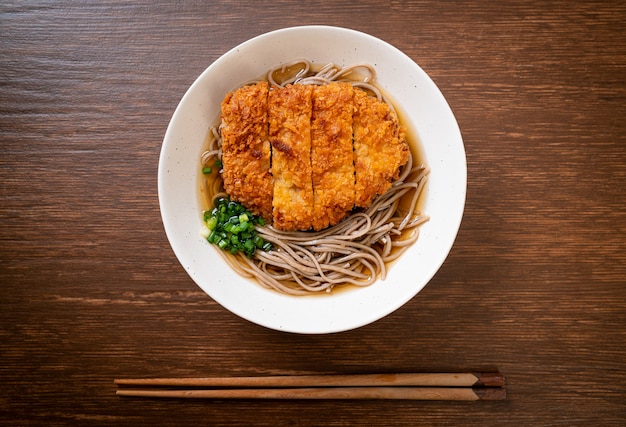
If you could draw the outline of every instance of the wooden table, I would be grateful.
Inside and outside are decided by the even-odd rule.
[[[288,1],[138,2],[11,2],[0,6],[0,285],[0,425],[378,425],[383,426],[434,425],[626,425],[626,30],[626,6],[623,2],[505,1],[421,2]],[[413,58],[437,83],[457,117],[467,151],[468,189],[464,219],[449,258],[426,288],[399,310],[371,325],[338,334],[305,336],[268,330],[232,315],[203,293],[179,265],[163,232],[157,197],[157,165],[165,128],[182,94],[202,71],[228,49],[249,38],[274,29],[303,24],[338,25],[364,31],[392,43]],[[301,374],[308,373],[438,372],[497,368],[507,376],[508,399],[498,402],[171,400],[116,397],[113,378],[120,377]]]

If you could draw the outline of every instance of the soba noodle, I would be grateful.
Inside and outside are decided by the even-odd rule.
[[[218,250],[232,268],[242,276],[256,279],[261,285],[287,294],[300,295],[330,291],[335,287],[344,285],[367,286],[386,277],[388,264],[396,259],[419,238],[419,226],[429,219],[417,210],[418,201],[427,181],[429,170],[426,165],[413,165],[413,158],[411,154],[398,179],[386,193],[376,198],[371,206],[364,211],[354,212],[338,224],[321,231],[286,232],[275,229],[270,225],[256,226],[256,230],[263,239],[272,243],[273,250],[266,252],[257,250],[253,258],[249,259],[242,254],[235,255]],[[288,84],[311,84],[322,85],[330,82],[345,81],[370,92],[381,100],[391,104],[372,83],[376,76],[374,68],[366,64],[359,64],[343,68],[330,64],[312,74],[310,61],[300,60],[271,69],[266,78],[273,86],[284,86]],[[209,146],[202,156],[202,164],[207,165],[221,156],[221,140],[219,129],[213,128]],[[226,195],[223,191],[221,179],[214,179],[206,190],[211,202]],[[276,81],[275,76],[294,69],[298,70],[285,78]],[[359,79],[349,78],[349,74],[359,74]]]

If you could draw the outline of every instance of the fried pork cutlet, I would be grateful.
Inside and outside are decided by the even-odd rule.
[[[283,88],[273,88],[269,93],[268,99],[269,121],[269,134],[272,151],[272,172],[274,179],[273,212],[273,225],[278,229],[287,231],[304,230],[310,229],[312,224],[313,204],[313,191],[311,173],[311,118],[312,102],[311,97],[312,87],[304,85],[288,85]]]
[[[222,156],[224,189],[230,195],[231,199],[239,202],[245,206],[253,213],[261,216],[268,220],[272,218],[273,181],[270,171],[271,153],[268,135],[268,120],[267,107],[268,83],[262,82],[255,85],[245,86],[226,96],[222,104]]]
[[[399,124],[396,114],[390,109],[389,105],[373,97],[369,96],[362,90],[355,89],[354,94],[353,136],[355,175],[356,206],[366,208],[371,204],[375,196],[383,194],[391,187],[392,181],[399,177],[399,168],[408,162],[409,155],[409,148],[405,139],[404,130]]]
[[[262,216],[280,230],[287,231],[321,229],[337,224],[355,207],[367,208],[376,196],[385,193],[399,174],[399,170],[408,160],[409,148],[395,112],[385,103],[346,83],[331,83],[323,86],[297,85],[268,88],[268,84],[264,82],[255,85],[245,86],[226,96],[222,104],[223,170],[224,188],[232,199],[240,202],[254,213]]]
[[[352,137],[353,93],[353,87],[345,82],[314,87],[312,94],[311,140],[311,160],[313,191],[314,200],[313,209],[312,225],[315,230],[321,230],[342,220],[355,205],[355,193]]]

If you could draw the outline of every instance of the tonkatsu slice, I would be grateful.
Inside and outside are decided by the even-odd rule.
[[[352,139],[353,87],[347,83],[338,83],[319,86],[315,86],[312,93],[311,144],[311,163],[314,201],[312,225],[314,230],[320,230],[340,222],[353,208],[355,204],[355,182]]]
[[[355,89],[354,94],[353,137],[355,176],[355,206],[364,208],[368,207],[376,196],[383,194],[390,188],[393,181],[398,178],[400,167],[406,164],[410,154],[404,130],[400,125],[397,116],[388,104],[368,95],[365,91]]]
[[[313,87],[305,85],[289,85],[283,88],[273,88],[269,93],[268,99],[269,121],[269,136],[272,149],[272,172],[274,179],[273,210],[273,225],[278,229],[287,231],[306,230],[311,228],[313,217],[313,192],[311,172],[311,124],[312,102],[311,94]]]
[[[254,85],[245,86],[226,96],[222,104],[222,123],[221,127],[222,143],[222,156],[224,189],[230,195],[231,199],[240,202],[254,214],[259,215],[268,220],[272,219],[273,180],[270,172],[271,152],[268,136],[268,118],[267,107],[268,85],[265,81]]]

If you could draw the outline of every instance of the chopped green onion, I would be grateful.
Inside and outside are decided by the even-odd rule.
[[[218,223],[217,218],[215,217],[210,216],[209,218],[205,218],[206,224],[208,229],[212,231],[213,229],[214,231]]]
[[[209,243],[216,244],[219,248],[230,252],[234,254],[241,252],[248,258],[252,258],[257,250],[270,251],[272,248],[271,242],[267,242],[260,236],[259,236],[254,224],[263,226],[266,222],[260,217],[255,216],[239,203],[232,201],[227,198],[221,198],[215,201],[215,207],[209,211],[203,212],[203,218],[210,233],[206,238]]]
[[[210,167],[203,167],[202,169],[202,173],[205,174],[211,174],[212,172],[212,168]]]
[[[216,231],[212,231],[207,239],[210,243],[215,244],[220,240],[220,237]]]
[[[216,168],[221,168],[223,167],[223,163],[222,163],[221,159],[217,159],[214,164]]]

